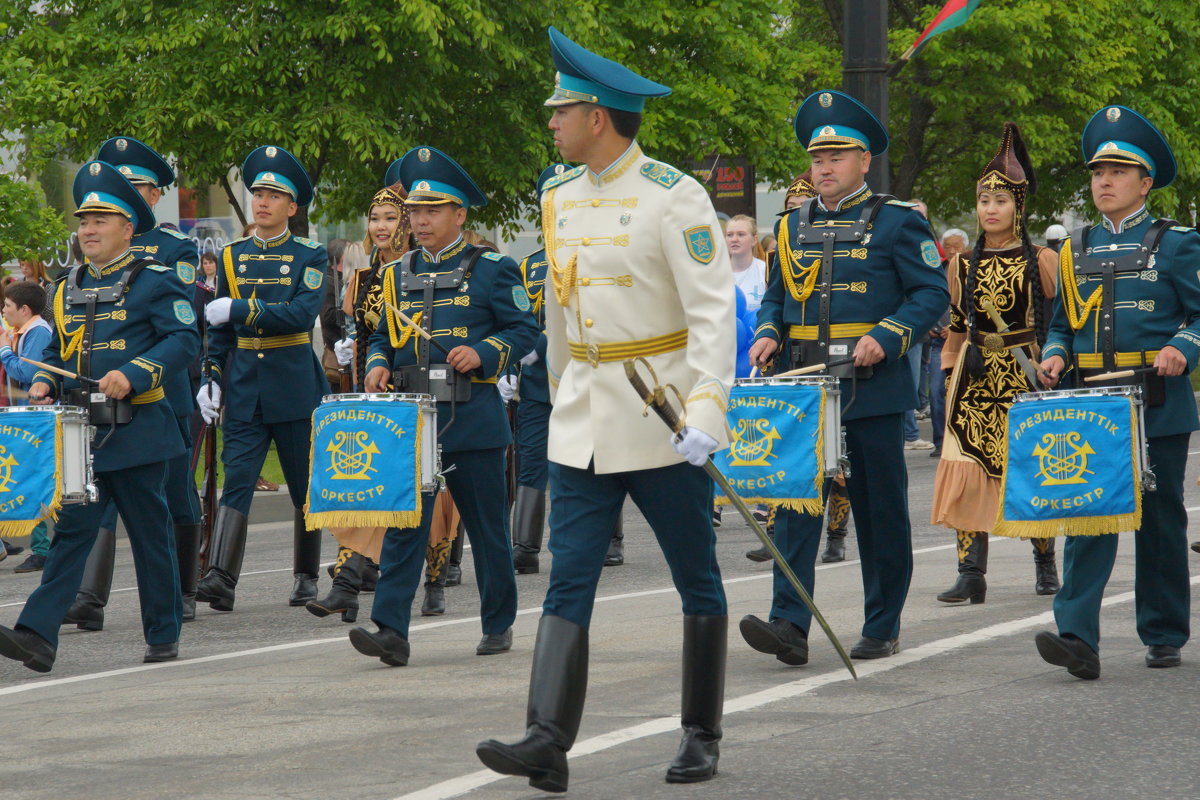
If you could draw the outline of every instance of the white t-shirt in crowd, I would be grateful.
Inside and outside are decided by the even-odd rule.
[[[747,300],[747,310],[752,311],[757,310],[761,305],[766,289],[765,271],[767,266],[763,260],[755,258],[748,269],[741,272],[734,272],[735,285],[741,289]]]

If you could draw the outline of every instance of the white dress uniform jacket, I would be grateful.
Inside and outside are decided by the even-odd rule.
[[[648,158],[635,143],[600,175],[582,165],[548,181],[542,196],[543,233],[549,265],[546,296],[547,365],[553,405],[547,455],[554,462],[585,470],[593,459],[596,474],[666,467],[683,461],[670,445],[668,429],[652,411],[643,416],[644,404],[624,374],[624,359],[645,356],[663,385],[673,385],[686,400],[686,425],[702,430],[724,447],[728,440],[725,415],[735,368],[735,304],[732,273],[719,222],[706,191],[692,176]]]

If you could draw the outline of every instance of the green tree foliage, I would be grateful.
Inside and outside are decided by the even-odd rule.
[[[987,0],[963,26],[936,38],[890,83],[892,191],[902,197],[921,196],[940,217],[961,213],[972,208],[975,180],[996,149],[1004,120],[1021,124],[1041,186],[1029,209],[1034,217],[1046,222],[1090,197],[1079,147],[1081,130],[1096,109],[1113,102],[1140,110],[1163,130],[1176,153],[1181,173],[1173,188],[1154,194],[1153,209],[1189,221],[1200,196],[1200,78],[1195,59],[1200,42],[1200,19],[1193,0]],[[787,33],[798,51],[796,61],[809,66],[795,76],[803,87],[841,83],[836,73],[843,24],[840,1],[826,0],[823,4],[801,3]],[[942,0],[893,0],[889,3],[890,53],[893,60],[906,49],[943,4]]]
[[[783,77],[792,71],[793,55],[779,31],[778,0],[745,0],[736,6],[704,0],[652,0],[635,4],[549,1],[486,4],[477,0],[276,0],[268,4],[194,0],[184,6],[146,0],[0,0],[0,17],[10,23],[0,34],[0,119],[25,137],[25,165],[35,168],[52,156],[86,159],[102,139],[119,132],[139,138],[176,156],[191,185],[222,183],[252,147],[271,142],[295,152],[319,185],[316,212],[334,220],[361,216],[389,161],[419,143],[439,147],[459,159],[494,201],[476,217],[483,223],[511,225],[531,206],[535,176],[556,158],[542,105],[555,80],[545,30],[550,22],[594,49],[675,88],[674,96],[651,104],[640,140],[651,155],[677,162],[711,152],[748,155],[767,179],[782,180],[792,173],[797,152],[788,125],[796,88]]]
[[[13,259],[30,259],[44,256],[48,249],[67,238],[68,232],[59,214],[45,206],[45,198],[37,186],[0,173],[0,263]]]

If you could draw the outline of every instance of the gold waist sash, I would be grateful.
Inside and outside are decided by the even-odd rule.
[[[311,335],[307,333],[297,333],[297,334],[257,337],[237,337],[237,345],[238,349],[261,350],[300,345],[306,345],[311,344]]]
[[[836,323],[829,326],[831,339],[857,338],[867,334],[875,327],[876,323]],[[813,325],[788,325],[787,334],[790,339],[800,341],[817,341],[819,326]]]
[[[603,362],[623,361],[634,358],[663,354],[687,347],[688,331],[684,330],[646,339],[594,344],[586,344],[578,342],[568,342],[570,353],[574,360],[590,363],[594,367]]]
[[[1154,349],[1153,351],[1131,352],[1119,352],[1115,354],[1117,367],[1137,367],[1145,365],[1152,365],[1156,357],[1160,351]],[[1082,353],[1075,356],[1078,367],[1082,369],[1096,369],[1104,367],[1103,353]]]

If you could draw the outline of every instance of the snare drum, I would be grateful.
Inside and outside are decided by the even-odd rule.
[[[61,493],[60,502],[65,505],[94,502],[98,496],[94,481],[91,450],[92,440],[95,430],[89,423],[88,414],[84,409],[73,406],[10,406],[0,408],[0,424],[6,431],[16,429],[26,430],[27,420],[51,421],[57,418],[62,430],[61,448],[54,453]],[[27,444],[33,441],[28,434],[24,438]],[[9,457],[16,457],[10,451]]]
[[[440,471],[435,402],[431,396],[422,394],[350,393],[325,396],[313,413],[309,484],[305,506],[306,524],[310,530],[321,527],[416,528],[421,524],[423,493],[435,492]]]
[[[421,492],[434,492],[438,487],[438,476],[440,472],[440,447],[437,441],[437,425],[436,402],[432,395],[424,394],[398,393],[345,393],[322,396],[322,406],[332,403],[357,403],[362,402],[388,404],[402,403],[416,405],[422,419],[419,455],[421,483]]]
[[[735,387],[748,387],[771,386],[788,387],[787,392],[792,393],[824,391],[823,430],[823,466],[826,476],[833,477],[848,466],[844,432],[841,421],[840,382],[838,378],[828,375],[811,375],[805,376],[749,378],[735,380]]]

